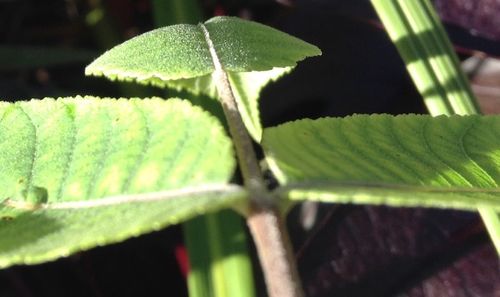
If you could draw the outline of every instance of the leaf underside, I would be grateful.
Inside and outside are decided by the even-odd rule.
[[[263,144],[266,157],[273,172],[284,186],[279,192],[291,200],[315,200],[329,202],[383,204],[398,206],[417,206],[450,207],[473,210],[479,206],[488,206],[500,211],[500,190],[498,186],[500,179],[500,116],[436,117],[413,115],[398,116],[380,115],[358,115],[345,118],[327,118],[316,120],[300,120],[264,130]]]
[[[289,66],[284,68],[276,68],[266,71],[240,72],[232,72],[228,74],[238,106],[241,115],[244,123],[249,133],[256,142],[260,143],[262,136],[262,128],[259,107],[259,101],[260,93],[267,84],[278,79],[292,70]]]
[[[258,101],[260,93],[265,86],[270,83],[277,80],[284,75],[292,71],[293,67],[284,67],[282,68],[275,68],[265,71],[237,72],[229,72],[228,77],[244,123],[253,139],[260,143],[262,135],[262,128]],[[161,87],[166,87],[177,90],[186,90],[197,95],[202,94],[214,99],[218,99],[218,95],[215,83],[212,79],[211,74],[194,78],[173,80],[169,81],[151,81],[150,84]]]
[[[24,263],[39,263],[95,246],[115,242],[185,220],[198,214],[234,205],[246,197],[239,187],[226,184],[233,174],[235,163],[230,141],[216,119],[185,101],[177,99],[103,99],[86,97],[36,100],[14,103],[4,103],[0,105],[0,236],[0,267]],[[40,194],[39,188],[46,191],[46,197]],[[191,190],[183,191],[187,186]]]

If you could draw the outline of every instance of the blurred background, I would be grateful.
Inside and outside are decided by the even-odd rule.
[[[128,83],[113,83],[101,78],[84,77],[84,67],[104,51],[138,34],[163,26],[179,23],[196,23],[217,15],[233,15],[267,24],[303,39],[320,47],[324,55],[304,61],[289,75],[267,87],[261,95],[261,114],[265,127],[304,117],[344,116],[356,113],[426,113],[419,94],[415,89],[396,50],[386,35],[368,0],[46,0],[0,0],[0,99],[4,101],[26,100],[34,98],[86,95],[121,97],[164,95],[162,90]],[[473,213],[441,210],[329,205],[318,208],[306,206],[294,209],[289,218],[290,230],[307,296],[500,296],[500,274],[498,259],[479,217]],[[165,230],[128,240],[122,243],[98,248],[49,263],[33,266],[18,266],[0,271],[0,296],[187,296],[184,273],[186,261],[180,228],[171,227]],[[484,112],[500,114],[500,0],[435,0],[435,5],[444,22]]]

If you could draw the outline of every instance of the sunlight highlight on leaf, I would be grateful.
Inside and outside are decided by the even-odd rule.
[[[500,116],[458,116],[433,118],[429,116],[409,115],[396,117],[385,115],[357,115],[345,118],[325,118],[317,120],[301,120],[265,130],[263,143],[267,160],[281,183],[290,187],[289,199],[361,203],[386,204],[397,206],[428,206],[473,209],[481,205],[500,209],[500,192],[498,186],[500,182]],[[303,184],[295,190],[290,184]]]
[[[15,219],[0,222],[0,237],[7,240],[0,241],[0,267],[22,263],[39,263],[98,245],[115,242],[178,223],[199,214],[235,205],[247,196],[240,187],[227,185],[235,166],[231,143],[224,130],[215,118],[186,101],[177,99],[103,99],[91,97],[48,99],[4,104],[0,106],[0,136],[3,140],[0,144],[0,217],[16,213]]]
[[[138,36],[108,51],[88,66],[85,71],[87,75],[104,76],[112,80],[134,81],[138,83],[189,91],[196,94],[203,94],[213,98],[219,98],[211,76],[214,69],[207,43],[203,36],[203,31],[201,26],[184,24],[160,28]],[[260,142],[262,134],[258,105],[259,94],[264,86],[287,73],[300,61],[308,57],[320,55],[321,51],[311,44],[267,26],[233,17],[215,17],[204,23],[224,70],[227,71],[244,122],[254,140]]]
[[[86,75],[106,76],[111,79],[132,80],[140,82],[157,84],[161,81],[165,82],[170,80],[194,78],[212,73],[214,68],[202,28],[198,25],[179,24],[158,29],[143,34],[129,40],[115,47],[104,54],[86,68]],[[267,26],[233,17],[215,17],[204,23],[207,29],[225,70],[233,72],[265,71],[278,67],[292,67],[307,57],[320,55],[321,51],[316,47],[290,35]]]

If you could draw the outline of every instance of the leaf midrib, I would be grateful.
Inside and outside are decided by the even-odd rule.
[[[214,72],[217,73],[223,71],[225,71],[223,66],[221,63],[215,47],[210,35],[208,28],[202,23],[197,24],[202,31],[205,39],[206,44],[208,47],[211,57],[212,63],[215,69]]]
[[[61,202],[52,202],[41,204],[36,206],[37,209],[76,209],[93,208],[107,206],[118,205],[128,203],[141,203],[176,199],[189,198],[193,196],[204,195],[216,195],[244,194],[244,191],[241,186],[233,184],[224,184],[212,184],[200,185],[192,187],[185,187],[177,189],[164,191],[135,194],[128,194],[112,196],[108,196],[104,198],[92,200],[85,200]],[[7,200],[0,202],[0,205],[3,205],[14,208],[24,209],[20,204],[18,205],[16,201],[7,199]]]

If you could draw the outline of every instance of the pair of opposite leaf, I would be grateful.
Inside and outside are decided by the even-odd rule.
[[[202,24],[196,25],[175,25],[151,31],[118,46],[104,54],[96,61],[87,67],[86,75],[103,75],[111,79],[128,80],[164,87],[183,89],[217,98],[217,91],[211,76],[215,69],[207,40],[208,37],[215,47],[219,59],[231,82],[245,124],[250,134],[256,141],[260,142],[262,132],[257,101],[260,91],[266,84],[288,72],[297,62],[307,57],[322,54],[318,48],[274,29],[257,23],[245,21],[236,18],[216,17]]]
[[[248,198],[244,187],[228,184],[236,166],[231,141],[218,121],[200,108],[180,99],[108,99],[77,97],[0,104],[0,239],[0,267],[23,263],[38,263],[96,246],[118,241],[180,222],[196,215],[224,208],[244,206]],[[340,119],[302,120],[263,130],[260,125],[257,100],[259,91],[265,84],[290,70],[298,60],[321,53],[316,47],[266,26],[230,17],[216,17],[201,25],[177,25],[152,31],[124,43],[105,53],[86,69],[86,74],[103,75],[109,78],[184,89],[217,97],[211,78],[214,67],[206,38],[211,40],[222,65],[229,76],[244,122],[255,140],[262,143],[267,161],[282,185],[276,191],[285,202],[307,200],[416,206],[452,207],[471,210],[485,205],[500,211],[500,120],[498,116],[445,117],[433,118],[426,116],[356,116]]]

